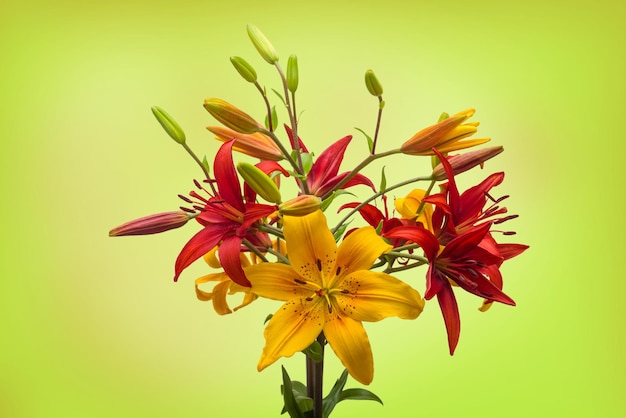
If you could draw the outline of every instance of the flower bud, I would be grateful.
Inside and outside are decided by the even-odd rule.
[[[230,59],[231,62],[240,75],[247,81],[254,84],[257,80],[257,76],[256,72],[252,66],[246,61],[242,58],[237,56],[231,56]]]
[[[233,149],[244,154],[264,160],[279,161],[283,159],[282,153],[277,145],[272,139],[260,132],[249,134],[243,134],[228,128],[219,126],[208,126],[207,129],[214,134],[216,139],[225,142],[235,139]]]
[[[244,180],[257,194],[267,201],[278,204],[282,202],[280,191],[272,179],[260,169],[250,163],[244,162],[237,163],[237,170]]]
[[[153,113],[157,120],[169,136],[173,139],[180,144],[184,144],[186,139],[184,131],[182,129],[174,119],[166,112],[162,109],[154,105],[151,109]]]
[[[419,131],[415,134],[401,146],[401,150],[404,154],[413,155],[433,155],[432,149],[435,148],[442,153],[463,149],[478,145],[489,141],[489,138],[479,138],[471,140],[461,141],[463,139],[472,135],[477,132],[478,122],[471,122],[463,125],[461,124],[474,114],[474,109],[470,109],[455,114]]]
[[[259,53],[265,61],[272,65],[279,61],[278,55],[276,51],[272,45],[260,30],[254,25],[248,24],[247,27],[247,32],[253,44]]]
[[[248,134],[256,132],[263,128],[251,116],[227,102],[223,100],[214,98],[204,100],[204,107],[214,118],[227,127],[241,133]]]
[[[318,196],[312,195],[301,195],[279,205],[279,211],[282,215],[295,216],[304,216],[314,212],[320,209],[322,201]]]
[[[375,75],[371,69],[366,71],[365,76],[365,83],[368,90],[372,95],[377,97],[382,96],[383,92],[382,86]]]
[[[478,165],[482,165],[486,161],[503,152],[503,146],[497,146],[495,147],[489,147],[457,155],[446,157],[452,167],[454,175],[456,175],[466,171]],[[433,169],[432,176],[433,180],[442,181],[448,178],[442,163],[440,163]]]
[[[294,93],[297,89],[299,80],[298,68],[297,55],[290,55],[287,66],[286,79],[287,85],[290,92]]]
[[[109,231],[109,236],[144,235],[154,234],[181,227],[194,217],[183,211],[174,211],[161,213],[151,215],[127,222]]]

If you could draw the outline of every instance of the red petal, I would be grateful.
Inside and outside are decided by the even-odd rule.
[[[530,247],[528,245],[518,244],[497,244],[498,250],[504,259],[507,260],[516,256],[520,254]]]
[[[222,238],[226,230],[219,228],[205,227],[193,236],[185,245],[179,254],[175,263],[175,272],[174,281],[177,281],[179,276],[185,268],[192,264],[194,261],[203,256],[216,246]]]
[[[454,212],[454,210],[459,207],[459,194],[458,189],[455,182],[453,169],[447,159],[437,150],[433,148],[433,151],[437,154],[446,172],[448,178],[447,189],[449,204],[452,208]]]
[[[222,145],[216,154],[214,162],[214,172],[218,187],[219,194],[225,201],[238,210],[244,212],[244,203],[241,194],[241,188],[233,162],[232,153],[232,146],[236,140],[230,140]]]
[[[245,275],[241,264],[240,255],[242,239],[243,238],[235,236],[231,236],[224,239],[224,241],[220,244],[218,253],[220,261],[225,273],[227,274],[232,281],[242,286],[251,287],[251,284]]]
[[[384,220],[384,217],[380,210],[374,206],[368,204],[359,209],[359,212],[363,219],[370,225],[376,229],[380,223],[380,222]],[[355,208],[361,204],[358,202],[352,202],[343,205],[339,208],[338,212],[346,208]]]
[[[486,198],[485,193],[489,192],[494,187],[502,183],[504,176],[504,172],[499,172],[491,175],[484,180],[479,184],[468,189],[460,195],[460,202],[459,206],[455,208],[458,211],[454,214],[456,223],[460,223],[466,219],[474,217],[481,212],[486,202]]]
[[[346,149],[353,136],[349,135],[340,139],[323,151],[313,164],[311,169],[307,177],[307,183],[312,194],[321,195],[317,192],[320,187],[337,175],[341,163]]]
[[[448,282],[437,295],[439,305],[442,312],[448,336],[448,340],[450,355],[453,355],[460,336],[460,320],[458,307],[453,290],[450,284]]]
[[[285,124],[284,126],[291,144],[292,149],[295,149],[295,144],[294,142],[292,129],[287,125]],[[299,136],[298,135],[299,147],[302,152],[308,153],[309,152]]]
[[[417,243],[424,251],[428,260],[432,263],[435,259],[439,250],[439,243],[436,237],[429,231],[420,225],[414,226],[401,226],[391,230],[385,234],[385,238],[402,238]]]

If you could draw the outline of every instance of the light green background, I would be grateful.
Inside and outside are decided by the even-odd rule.
[[[433,301],[417,321],[388,320],[366,325],[374,350],[376,374],[370,389],[383,398],[386,406],[365,402],[340,403],[335,416],[388,417],[625,417],[624,304],[623,249],[623,143],[625,9],[619,1],[441,2],[361,1],[342,4],[320,0],[310,7],[275,1],[254,2],[164,1],[53,2],[5,0],[0,7],[0,106],[2,209],[2,248],[0,304],[0,417],[272,417],[280,413],[280,363],[297,379],[304,378],[302,356],[295,356],[258,373],[255,366],[263,345],[262,320],[279,305],[265,300],[228,317],[217,317],[209,304],[195,300],[192,280],[208,270],[198,262],[175,285],[171,279],[174,259],[196,226],[158,236],[108,239],[108,229],[129,219],[178,207],[177,193],[186,193],[199,173],[187,156],[163,133],[148,109],[156,104],[170,111],[186,130],[193,149],[211,156],[219,146],[203,128],[214,123],[201,105],[206,97],[222,97],[259,116],[263,109],[256,93],[233,71],[227,57],[241,54],[256,66],[265,85],[277,87],[275,74],[256,54],[245,33],[246,23],[255,23],[273,41],[284,63],[289,54],[298,53],[301,70],[299,101],[302,136],[316,152],[345,134],[355,134],[344,168],[362,159],[363,143],[354,126],[373,131],[376,102],[365,90],[362,73],[372,67],[384,85],[386,103],[380,149],[392,148],[440,114],[476,106],[482,133],[507,150],[482,171],[461,177],[463,188],[496,170],[507,170],[507,180],[494,193],[511,195],[506,205],[521,218],[504,225],[519,232],[512,240],[531,244],[530,251],[504,265],[505,289],[518,303],[517,307],[496,306],[486,314],[477,311],[480,300],[461,294],[463,331],[456,355],[449,357],[440,311]],[[384,163],[390,183],[427,171],[427,161],[404,158],[375,165],[367,173],[376,177]],[[341,372],[335,358],[328,359],[327,388]],[[423,293],[423,273],[401,276]]]

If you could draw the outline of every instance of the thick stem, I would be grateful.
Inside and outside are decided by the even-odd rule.
[[[324,362],[323,358],[324,354],[324,348],[326,341],[323,332],[317,337],[317,340],[320,345],[322,359],[318,362],[307,356],[307,396],[313,399],[313,418],[323,418],[323,378]]]

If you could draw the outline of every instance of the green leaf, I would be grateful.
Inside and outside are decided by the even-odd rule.
[[[283,383],[282,388],[284,403],[283,413],[288,411],[290,418],[305,418],[304,414],[300,408],[295,398],[293,388],[292,382],[284,366],[281,366],[282,370]]]
[[[309,173],[312,167],[313,161],[313,153],[301,153],[301,157],[303,165],[304,173],[307,174]]]
[[[368,400],[375,401],[383,405],[382,400],[376,395],[370,391],[366,389],[358,388],[354,388],[350,389],[346,389],[340,393],[338,402],[345,400],[351,399],[356,400]]]
[[[271,119],[272,123],[271,125],[272,131],[276,129],[278,123],[278,119],[276,111],[275,106],[272,106],[271,111]],[[265,123],[266,129],[270,130],[270,126],[268,116],[267,114],[265,117]]]
[[[341,190],[336,190],[327,198],[323,201],[321,207],[322,211],[325,211],[336,197],[344,194],[348,194],[354,196],[355,196],[353,193],[345,191],[340,189]]]
[[[316,340],[311,344],[311,345],[304,350],[302,352],[308,357],[312,359],[316,362],[318,362],[322,361],[324,356],[323,349],[320,343]]]
[[[348,224],[347,223],[343,223],[345,224],[340,225],[333,233],[334,238],[337,243],[341,237],[345,232],[345,231],[347,228]]]
[[[205,154],[202,161],[202,166],[205,168],[207,173],[210,173],[210,166]]]
[[[362,133],[366,138],[367,139],[368,147],[369,152],[371,153],[373,148],[373,139],[361,129],[357,127],[355,127],[355,129]]]
[[[272,90],[280,99],[285,107],[286,107],[286,103],[284,98],[281,94],[281,93],[274,89],[272,89]]]
[[[379,192],[383,193],[386,189],[386,184],[387,184],[385,172],[385,166],[383,166],[382,169],[381,177],[381,181],[380,185]]]
[[[347,381],[348,372],[345,368],[344,370],[339,379],[338,379],[329,393],[323,400],[323,404],[322,411],[324,417],[327,418],[331,413],[336,405],[340,400],[341,393]]]

